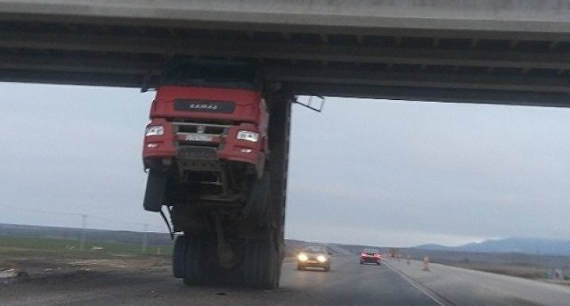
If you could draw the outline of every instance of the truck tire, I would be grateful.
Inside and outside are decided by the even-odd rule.
[[[159,212],[162,206],[167,182],[167,176],[163,173],[157,170],[150,169],[148,175],[147,180],[147,184],[143,204],[144,209],[148,211],[155,212]]]
[[[174,243],[174,248],[172,256],[172,262],[173,274],[175,278],[185,278],[185,256],[187,244],[186,241],[185,236],[181,235],[176,236]]]
[[[270,192],[270,172],[265,170],[263,176],[255,181],[252,187],[248,200],[248,204],[243,212],[247,219],[248,223],[258,226],[271,226],[270,211],[270,207],[268,207]]]
[[[286,202],[286,196],[288,169],[291,114],[291,102],[295,98],[286,91],[273,97],[270,109],[270,122],[268,130],[270,156],[265,168],[269,168],[270,182],[269,208],[271,206],[272,234],[277,252],[277,259],[274,263],[274,270],[276,274],[276,286],[278,288],[281,271],[282,262],[284,257],[284,233]]]
[[[284,231],[288,161],[291,101],[293,97],[287,93],[283,92],[269,97],[270,119],[268,131],[269,159],[266,164],[264,174],[256,187],[264,187],[253,191],[252,196],[258,200],[262,199],[263,209],[251,209],[249,213],[259,218],[266,219],[265,224],[260,224],[265,230],[267,235],[262,239],[248,241],[244,248],[242,265],[243,279],[247,286],[266,289],[278,288],[280,279],[281,268],[284,252]],[[269,193],[264,195],[261,191],[269,189]]]
[[[245,247],[244,261],[242,265],[243,273],[243,278],[246,285],[250,287],[264,289],[276,289],[279,285],[279,274],[280,266],[279,253],[273,238],[258,240],[252,240],[248,241]]]
[[[204,285],[207,281],[207,248],[204,239],[197,237],[187,237],[186,240],[185,256],[184,261],[184,283],[189,286]]]

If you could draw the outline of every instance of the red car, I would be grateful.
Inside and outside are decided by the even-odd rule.
[[[361,252],[360,257],[360,264],[370,263],[374,263],[378,265],[382,265],[381,264],[382,257],[379,250],[373,249],[365,249]]]

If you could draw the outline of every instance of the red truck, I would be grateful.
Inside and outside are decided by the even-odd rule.
[[[173,167],[177,167],[180,181],[195,180],[199,175],[200,183],[219,186],[209,192],[212,196],[216,195],[223,199],[232,195],[232,181],[222,177],[230,174],[225,170],[240,168],[243,175],[250,175],[262,176],[267,152],[267,135],[268,115],[265,103],[258,92],[252,90],[182,86],[165,86],[158,89],[151,107],[150,117],[151,121],[146,128],[143,150],[144,167],[153,171],[163,172]],[[146,210],[158,211],[163,203],[147,202]]]
[[[143,164],[148,173],[147,185],[143,206],[148,211],[163,213],[164,206],[170,214],[175,240],[173,262],[174,277],[183,278],[188,285],[237,279],[253,287],[274,288],[278,286],[281,261],[281,249],[283,230],[284,208],[277,208],[278,220],[276,229],[276,212],[270,200],[271,177],[266,165],[269,160],[269,114],[263,92],[247,66],[218,65],[210,63],[206,65],[193,63],[177,66],[166,73],[157,91],[150,112],[150,122],[146,127],[143,148]]]

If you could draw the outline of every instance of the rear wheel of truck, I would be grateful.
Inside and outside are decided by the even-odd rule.
[[[270,106],[271,111],[269,129],[268,128],[270,158],[266,164],[265,176],[259,183],[264,182],[264,178],[269,180],[264,185],[270,190],[264,200],[265,204],[268,209],[266,216],[269,220],[265,229],[265,236],[261,239],[248,241],[245,246],[242,267],[245,284],[252,287],[267,289],[273,289],[279,286],[284,246],[284,231],[288,159],[291,103],[291,96],[284,95],[270,100],[272,102]]]
[[[200,237],[186,237],[186,244],[184,262],[184,283],[190,286],[203,285],[207,283],[208,278],[207,251],[206,241]]]
[[[268,239],[256,240],[249,240],[245,247],[243,267],[243,278],[246,285],[254,288],[271,289],[277,288],[279,284],[280,271],[280,264],[279,251],[275,241],[272,237]]]
[[[158,170],[150,169],[148,175],[147,180],[147,184],[143,204],[144,209],[148,211],[156,212],[160,211],[162,206],[167,182],[167,175]]]
[[[268,99],[271,103],[269,108],[270,110],[270,121],[268,131],[270,157],[266,165],[269,176],[269,185],[270,193],[268,197],[269,216],[271,225],[268,229],[271,243],[266,242],[266,246],[271,248],[268,252],[275,256],[266,267],[267,273],[272,275],[271,286],[262,286],[265,288],[277,288],[279,285],[282,263],[284,255],[284,233],[288,163],[291,110],[291,102],[294,97],[284,92]]]
[[[186,241],[185,236],[181,235],[176,236],[174,243],[174,248],[172,256],[172,263],[173,273],[175,278],[184,278],[185,274],[185,263]]]

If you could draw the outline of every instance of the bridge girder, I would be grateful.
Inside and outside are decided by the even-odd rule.
[[[162,68],[172,57],[209,58],[250,61],[259,65],[268,81],[287,87],[297,94],[305,94],[435,101],[534,105],[549,106],[570,106],[570,26],[551,10],[553,24],[539,28],[531,28],[531,24],[539,26],[543,21],[530,15],[528,24],[523,23],[524,19],[507,21],[489,20],[501,29],[488,30],[489,24],[466,20],[454,20],[456,27],[424,23],[408,16],[409,23],[398,27],[390,27],[385,15],[374,28],[364,22],[358,26],[334,26],[327,16],[318,16],[317,22],[302,22],[291,17],[291,22],[266,21],[263,25],[228,17],[222,21],[224,14],[211,16],[216,22],[198,16],[192,21],[173,18],[152,18],[146,15],[139,18],[119,18],[128,11],[112,13],[101,8],[94,13],[59,15],[53,11],[28,13],[6,13],[0,2],[0,81],[11,81],[135,87],[159,85]],[[183,2],[167,1],[167,8],[173,9]],[[542,9],[556,8],[543,5]],[[282,11],[293,7],[283,6]],[[519,24],[519,31],[513,24]]]

